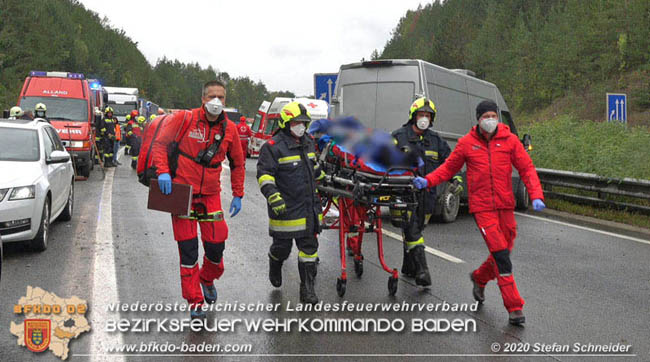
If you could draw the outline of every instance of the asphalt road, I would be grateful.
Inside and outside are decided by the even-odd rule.
[[[53,223],[49,249],[36,254],[17,244],[6,244],[0,295],[0,361],[59,360],[49,352],[36,354],[16,345],[16,338],[9,333],[9,322],[23,319],[13,314],[13,306],[29,286],[39,286],[62,297],[77,296],[90,302],[89,319],[94,330],[70,342],[70,360],[164,360],[195,360],[206,360],[205,356],[188,357],[177,351],[173,355],[162,351],[110,354],[100,349],[114,344],[150,345],[153,341],[175,345],[190,344],[251,345],[250,350],[240,354],[214,353],[213,359],[234,358],[258,360],[277,360],[292,355],[294,359],[321,360],[336,358],[360,359],[362,354],[377,360],[415,359],[522,360],[610,360],[615,357],[565,353],[532,353],[535,345],[616,344],[632,345],[627,356],[616,357],[625,360],[650,360],[650,262],[650,245],[634,238],[626,238],[521,214],[517,214],[518,235],[512,259],[519,290],[525,301],[526,327],[509,327],[497,285],[491,282],[486,289],[487,302],[476,312],[300,312],[287,310],[287,304],[298,305],[299,281],[295,249],[283,268],[283,287],[274,289],[267,280],[269,242],[265,202],[255,182],[255,160],[247,160],[246,194],[240,215],[227,219],[230,231],[225,253],[226,273],[216,284],[220,303],[280,303],[278,312],[208,312],[209,318],[226,322],[238,319],[350,319],[361,318],[405,321],[404,332],[298,332],[296,326],[289,332],[249,332],[241,325],[233,331],[205,332],[104,332],[108,320],[148,318],[187,318],[187,312],[106,312],[109,303],[182,303],[177,251],[168,214],[146,210],[146,188],[137,183],[134,171],[124,165],[108,171],[105,181],[96,170],[88,181],[76,182],[76,212],[70,223]],[[485,259],[488,252],[471,216],[464,214],[453,224],[433,224],[427,227],[424,240],[432,252],[427,257],[433,281],[432,288],[420,289],[409,279],[401,279],[395,297],[387,295],[388,274],[379,268],[374,238],[367,238],[364,245],[365,271],[361,279],[355,277],[350,260],[346,296],[339,298],[335,286],[340,269],[337,232],[328,230],[320,236],[317,294],[326,304],[407,303],[418,305],[473,302],[468,273]],[[410,328],[418,318],[475,320],[476,332],[412,332]],[[389,266],[400,268],[401,244],[385,234],[384,253]],[[227,211],[231,198],[228,169],[223,171],[223,208]],[[491,351],[496,342],[501,349],[511,346],[530,350],[515,354]],[[388,234],[398,231],[387,226]]]

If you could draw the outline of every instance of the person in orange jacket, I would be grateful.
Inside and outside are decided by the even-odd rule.
[[[180,258],[180,268],[182,295],[191,305],[191,318],[205,318],[205,312],[199,308],[204,302],[211,304],[216,302],[217,296],[214,280],[220,278],[224,271],[223,254],[228,233],[228,229],[221,204],[221,181],[222,161],[229,159],[232,193],[233,197],[230,207],[231,218],[241,210],[241,199],[244,195],[245,161],[235,124],[228,119],[223,109],[226,93],[225,85],[217,80],[204,83],[202,95],[202,107],[190,110],[174,113],[163,125],[159,135],[153,143],[153,159],[157,169],[159,187],[164,195],[172,192],[172,182],[192,185],[192,210],[189,216],[172,215],[174,238],[177,242]],[[201,229],[204,252],[203,265],[199,267],[198,252],[197,221]],[[170,164],[168,158],[168,148],[172,142],[177,142],[176,167]]]
[[[497,104],[490,100],[484,100],[476,108],[476,115],[478,122],[467,135],[460,138],[454,150],[443,164],[425,177],[416,177],[413,182],[416,187],[420,189],[433,187],[451,178],[459,172],[465,163],[467,167],[467,180],[469,203],[469,212],[472,214],[490,253],[486,261],[469,275],[473,285],[473,296],[480,303],[484,302],[484,287],[491,280],[496,279],[501,292],[504,305],[509,314],[509,324],[520,325],[526,321],[523,312],[524,300],[520,295],[516,286],[510,257],[517,232],[517,227],[514,215],[515,202],[512,185],[512,164],[516,168],[532,199],[534,210],[539,211],[545,208],[542,188],[532,160],[515,134],[504,124],[498,122],[499,117]]]
[[[118,121],[115,124],[115,134],[113,158],[113,164],[117,166],[121,165],[121,164],[118,160],[118,154],[122,137],[121,136],[121,127]]]

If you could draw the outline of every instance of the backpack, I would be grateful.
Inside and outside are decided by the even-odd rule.
[[[138,161],[136,170],[139,182],[146,186],[150,186],[150,180],[158,177],[157,172],[157,167],[153,163],[152,153],[153,145],[165,121],[170,115],[156,118],[145,128],[142,140],[142,145],[138,157]],[[186,132],[192,122],[186,122],[188,112],[186,112],[182,123],[177,132],[174,141],[169,144],[167,152],[168,161],[171,178],[175,177],[179,153],[179,144],[180,140]]]

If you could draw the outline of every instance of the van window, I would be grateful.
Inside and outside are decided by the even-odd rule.
[[[278,126],[277,123],[277,119],[268,119],[266,125],[265,124],[264,134],[267,135],[271,135],[275,130]]]
[[[468,102],[468,96],[465,92],[465,87],[458,89],[447,88],[436,84],[428,83],[428,90],[436,105],[437,114],[434,122],[433,129],[437,131],[458,136],[464,135],[473,125],[471,116],[468,112],[467,106]]]
[[[36,104],[43,103],[47,106],[47,118],[51,120],[64,120],[84,122],[88,122],[88,101],[81,99],[50,97],[33,97],[25,97],[21,100],[20,105],[24,110],[33,110]]]
[[[517,131],[513,120],[509,112],[505,111],[501,111],[501,120],[504,124],[508,125],[510,129],[513,134],[517,135]]]
[[[341,108],[341,115],[356,116],[366,127],[375,128],[375,105],[377,97],[377,83],[364,83],[362,84],[349,84],[344,86],[341,90],[342,101]]]
[[[252,132],[258,132],[262,117],[262,115],[258,113],[255,116],[253,124],[251,128]]]

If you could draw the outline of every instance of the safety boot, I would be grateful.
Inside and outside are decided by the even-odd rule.
[[[300,286],[300,301],[303,303],[314,304],[318,303],[318,298],[315,293],[314,287],[315,283],[316,271],[317,266],[315,262],[299,262],[298,264],[300,277],[301,281]]]
[[[479,304],[483,304],[485,300],[484,291],[485,288],[480,286],[475,280],[473,276],[473,272],[470,272],[470,280],[472,281],[473,285],[472,293],[475,300],[479,302]]]
[[[206,319],[207,316],[205,311],[203,310],[202,310],[201,306],[196,307],[198,308],[192,308],[190,311],[190,316],[192,320],[197,319]]]
[[[406,246],[404,246],[403,253],[403,262],[402,264],[401,273],[406,276],[411,278],[415,277],[415,266],[412,255],[406,248]]]
[[[509,322],[511,325],[520,326],[525,323],[525,317],[522,310],[514,310],[516,311],[509,312]]]
[[[206,285],[202,280],[200,283],[201,287],[204,297],[205,302],[209,304],[213,304],[216,302],[217,298],[217,291],[214,285]]]
[[[272,285],[276,288],[282,286],[282,268],[283,262],[278,260],[269,253],[269,279]]]
[[[431,280],[427,264],[425,253],[424,246],[420,245],[413,248],[407,253],[411,255],[415,269],[415,279],[416,285],[425,286],[431,286]]]

